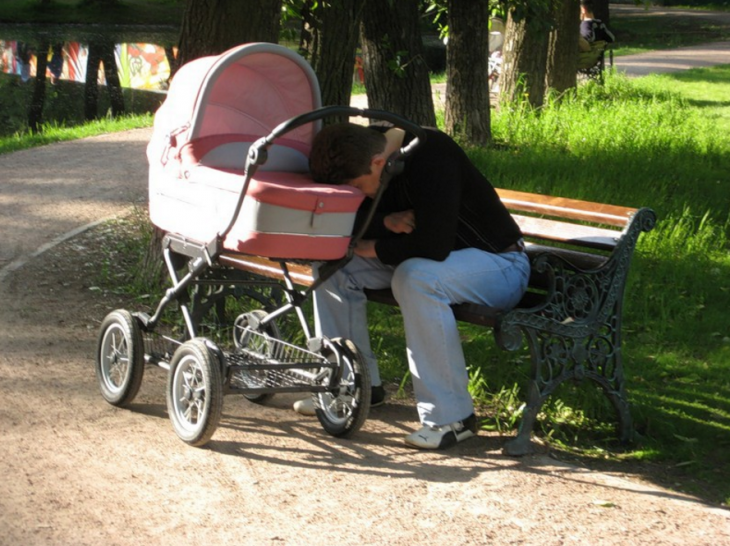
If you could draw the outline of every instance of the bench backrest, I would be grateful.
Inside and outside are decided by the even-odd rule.
[[[558,197],[547,196],[510,190],[498,189],[500,197],[522,229],[526,242],[527,251],[533,261],[540,254],[548,251],[552,254],[561,256],[572,269],[593,270],[604,265],[620,242],[626,229],[638,209]],[[533,306],[551,280],[543,271],[533,268],[530,283],[530,290],[520,306]]]
[[[637,209],[558,197],[554,197],[511,190],[497,189],[501,198],[520,226],[525,237],[528,254],[532,257],[548,250],[552,253],[560,255],[577,267],[584,269],[594,269],[604,264],[618,243],[624,231]],[[243,257],[225,256],[221,258],[226,263],[269,277],[281,278],[280,267],[276,263],[255,257]],[[311,283],[311,270],[308,265],[291,264],[289,268],[294,282],[307,286]],[[547,283],[535,271],[530,285],[539,289]]]

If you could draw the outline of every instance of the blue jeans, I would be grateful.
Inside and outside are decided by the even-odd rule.
[[[530,267],[527,255],[521,252],[494,254],[476,249],[464,249],[451,252],[447,259],[441,262],[422,258],[409,259],[395,267],[384,264],[377,259],[355,258],[318,288],[314,296],[316,333],[330,338],[341,337],[349,339],[358,347],[369,368],[373,386],[381,384],[376,358],[371,349],[366,314],[367,301],[363,288],[381,289],[390,287],[400,307],[404,321],[408,359],[420,420],[424,425],[439,426],[462,420],[474,412],[473,402],[468,392],[468,374],[456,322],[450,304],[472,302],[503,309],[512,308],[520,301],[529,280]]]

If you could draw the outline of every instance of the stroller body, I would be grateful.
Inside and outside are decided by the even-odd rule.
[[[167,369],[167,408],[176,433],[186,444],[205,445],[217,428],[224,394],[238,393],[257,403],[278,392],[299,392],[312,394],[320,424],[332,436],[345,437],[358,430],[367,417],[370,401],[370,376],[355,346],[349,340],[312,337],[304,306],[315,288],[352,257],[354,245],[366,226],[353,236],[353,225],[364,195],[353,187],[315,184],[308,175],[308,157],[313,138],[327,116],[358,116],[384,120],[415,132],[418,137],[392,157],[394,165],[418,145],[420,128],[391,113],[345,107],[321,108],[318,82],[310,66],[297,54],[276,44],[246,44],[217,56],[198,59],[180,68],[173,80],[166,100],[156,114],[153,135],[147,150],[149,165],[149,210],[152,223],[163,232],[162,250],[171,284],[153,313],[117,310],[107,315],[100,328],[95,365],[102,396],[114,406],[130,405],[140,386],[147,364]],[[274,260],[281,266],[283,282],[275,282],[236,269],[235,265],[259,256]],[[287,265],[293,262],[321,263],[319,279],[307,289],[296,288]],[[293,316],[302,332],[295,334],[281,325]]]

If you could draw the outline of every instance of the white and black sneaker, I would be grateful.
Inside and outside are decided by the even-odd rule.
[[[477,431],[477,423],[475,415],[472,414],[464,420],[446,425],[438,426],[428,426],[424,425],[421,429],[405,437],[405,443],[410,447],[421,449],[446,449],[460,442],[476,435]]]

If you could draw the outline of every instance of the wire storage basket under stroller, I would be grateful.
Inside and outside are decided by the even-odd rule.
[[[359,429],[367,417],[370,403],[370,373],[355,346],[348,340],[312,336],[304,306],[317,286],[352,257],[354,245],[364,232],[364,226],[354,235],[355,218],[365,196],[354,187],[317,184],[308,175],[308,157],[312,141],[327,116],[355,116],[384,120],[414,133],[417,137],[396,153],[389,164],[400,161],[424,138],[421,128],[391,113],[337,106],[321,108],[318,80],[303,57],[279,45],[258,43],[240,46],[218,56],[198,59],[180,68],[173,80],[167,98],[155,116],[154,130],[147,152],[149,163],[149,206],[152,223],[164,232],[163,256],[172,284],[152,313],[115,310],[105,318],[100,328],[95,367],[102,395],[112,406],[130,405],[139,390],[146,365],[167,369],[167,408],[176,433],[185,442],[198,446],[206,443],[218,427],[224,394],[238,393],[257,403],[281,392],[311,393],[321,425],[332,436],[347,437]],[[253,257],[264,257],[280,263],[284,282],[256,277],[237,269],[235,264]],[[321,263],[319,279],[309,288],[298,290],[289,272],[288,263]],[[283,324],[297,323],[298,333]]]

